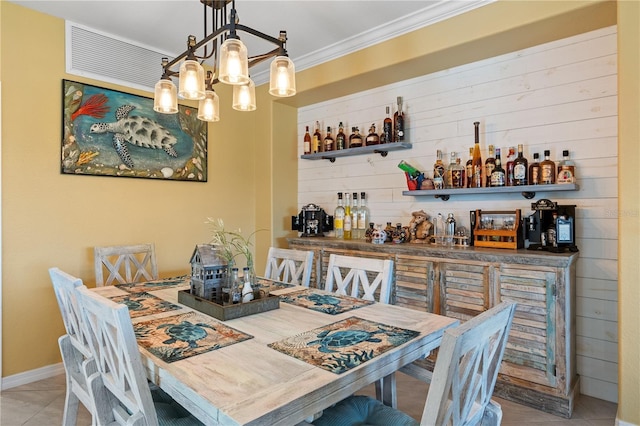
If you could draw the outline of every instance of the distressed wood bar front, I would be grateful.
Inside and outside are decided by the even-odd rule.
[[[464,321],[506,300],[516,301],[518,305],[494,394],[498,396],[567,418],[571,417],[579,390],[579,378],[576,373],[575,340],[575,267],[578,254],[468,247],[464,248],[451,248],[422,244],[388,244],[377,245],[357,240],[343,240],[326,237],[288,238],[289,248],[314,251],[316,264],[311,279],[311,286],[323,287],[329,255],[333,253],[354,256],[390,259],[394,261],[394,283],[391,297],[392,303],[418,310],[441,314]],[[425,368],[431,369],[434,361],[430,358],[418,363]]]

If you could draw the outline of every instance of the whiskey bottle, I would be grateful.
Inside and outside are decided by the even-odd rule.
[[[359,239],[360,237],[358,228],[357,224],[358,224],[358,192],[353,192],[352,202],[351,209],[351,221],[352,239]]]
[[[533,162],[529,166],[529,170],[528,177],[530,185],[536,185],[540,184],[540,173],[539,154],[534,152],[533,157]]]
[[[343,240],[352,240],[352,227],[351,204],[350,195],[347,191],[345,194],[345,204],[344,209],[345,211],[343,227]]]
[[[575,183],[575,164],[569,157],[569,150],[563,150],[563,160],[558,164],[557,183],[560,184],[571,183]]]
[[[500,148],[495,148],[495,166],[490,177],[490,187],[498,187],[505,186],[505,171],[502,167],[501,163],[501,159]]]
[[[394,114],[394,142],[400,142],[404,141],[404,136],[405,128],[404,130],[405,119],[404,114],[402,110],[402,97],[397,97],[397,101],[398,109]]]
[[[374,145],[378,145],[380,142],[378,134],[376,132],[375,125],[373,122],[369,129],[369,133],[366,138],[366,146]]]
[[[361,192],[360,197],[358,211],[358,224],[357,226],[358,230],[359,238],[362,239],[366,237],[367,226],[369,219],[370,214],[368,208],[366,204],[366,196],[365,192]]]
[[[527,177],[528,169],[528,161],[523,155],[523,145],[518,143],[518,154],[515,160],[514,159],[513,174],[514,184],[517,186],[524,185],[528,185],[528,175]]]
[[[350,138],[350,148],[353,148],[362,147],[363,144],[362,137],[359,132],[359,128],[357,126],[353,128],[354,132],[352,136]]]
[[[482,183],[482,172],[483,166],[480,149],[479,140],[479,122],[474,122],[475,132],[475,139],[473,151],[472,162],[472,179],[471,186],[475,188],[479,188],[483,186]]]
[[[339,122],[339,130],[337,135],[336,136],[336,150],[342,150],[346,148],[345,143],[346,145],[346,136],[344,132],[343,122]]]
[[[470,188],[472,187],[471,181],[472,183],[473,167],[473,146],[469,148],[469,158],[466,163],[466,178],[465,187]]]
[[[555,184],[556,174],[556,167],[555,162],[550,159],[550,151],[545,149],[544,154],[544,160],[540,164],[540,184]]]
[[[311,137],[309,131],[309,126],[306,126],[305,134],[303,139],[304,145],[304,154],[310,154],[311,152]]]
[[[390,116],[390,107],[386,106],[386,116],[383,123],[383,128],[384,142],[381,139],[381,143],[386,143],[394,142],[393,141],[393,121]]]
[[[444,189],[445,185],[445,167],[442,158],[442,154],[441,150],[437,150],[437,156],[436,161],[434,164],[433,175],[433,179],[434,189],[438,190],[439,189]]]
[[[455,189],[464,187],[465,169],[461,164],[456,152],[451,152],[450,157],[450,162],[447,170],[446,187]]]
[[[324,140],[324,151],[326,152],[333,151],[334,149],[334,140],[332,136],[331,135],[331,127],[327,127],[327,131]]]
[[[314,153],[321,152],[323,152],[323,146],[322,139],[320,131],[320,125],[318,121],[316,121],[316,127],[315,131],[313,135],[313,145]]]
[[[335,237],[341,239],[344,237],[344,228],[345,210],[343,204],[343,196],[342,192],[338,192],[338,202],[337,206],[334,211],[334,225]]]
[[[515,147],[509,147],[508,150],[506,166],[506,186],[514,186],[514,166],[515,154],[516,152]]]
[[[495,166],[495,150],[494,145],[489,145],[488,149],[489,151],[488,157],[485,161],[485,172],[486,182],[485,186],[490,187],[491,175]]]

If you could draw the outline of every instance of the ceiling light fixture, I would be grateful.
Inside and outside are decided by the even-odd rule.
[[[256,109],[255,92],[255,85],[249,76],[249,68],[270,58],[275,57],[270,67],[270,94],[277,97],[288,97],[296,94],[294,63],[288,58],[286,48],[286,31],[281,31],[278,38],[272,37],[249,27],[239,24],[238,16],[235,7],[235,0],[199,0],[203,3],[205,36],[199,43],[192,34],[187,39],[187,50],[171,61],[166,58],[162,60],[163,75],[156,85],[154,96],[154,110],[160,113],[172,114],[178,112],[177,95],[189,100],[199,100],[198,119],[205,121],[219,121],[219,99],[213,88],[214,84],[220,82],[233,85],[233,108],[240,111],[252,111]],[[260,55],[248,57],[247,48],[238,36],[237,31],[242,31],[276,45],[275,49]],[[212,71],[207,71],[206,76],[202,63],[213,57]],[[176,76],[180,77],[178,89],[172,80]],[[179,72],[172,69],[180,63]],[[229,3],[231,3],[230,11],[227,13]],[[210,13],[211,24],[207,21]]]

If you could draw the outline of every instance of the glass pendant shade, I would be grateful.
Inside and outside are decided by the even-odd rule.
[[[255,85],[253,81],[250,78],[248,84],[242,85],[234,85],[233,90],[233,109],[240,111],[252,111],[256,110]]]
[[[228,39],[221,45],[220,60],[220,67],[218,79],[225,84],[238,85],[242,85],[247,84],[250,80],[248,70],[248,58],[246,46],[238,39]]]
[[[296,94],[295,77],[295,68],[293,62],[286,56],[277,56],[272,62],[270,66],[270,86],[269,93],[274,96],[281,97],[289,97]]]
[[[219,111],[219,97],[214,91],[210,90],[205,90],[205,98],[199,101],[198,113],[197,118],[203,121],[216,122],[220,120]]]
[[[182,98],[190,100],[196,100],[203,99],[205,95],[204,68],[195,60],[185,60],[180,67],[179,76],[179,94]]]
[[[169,79],[164,79],[164,78],[156,82],[154,94],[154,111],[166,114],[178,113],[177,89],[173,82]]]

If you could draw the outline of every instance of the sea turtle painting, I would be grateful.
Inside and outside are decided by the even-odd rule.
[[[315,306],[330,305],[337,306],[341,303],[340,299],[330,295],[312,293],[307,296],[307,299],[315,303]]]
[[[171,338],[164,341],[163,344],[172,344],[178,341],[183,341],[188,343],[190,348],[197,348],[198,346],[196,342],[204,338],[208,335],[204,328],[215,330],[215,328],[208,324],[202,323],[193,324],[188,321],[183,321],[178,324],[164,324],[158,325],[157,329],[166,328],[165,333]]]
[[[319,344],[320,346],[318,350],[323,353],[333,353],[339,352],[331,348],[340,348],[355,345],[364,341],[380,343],[383,340],[373,337],[376,333],[363,330],[341,330],[330,334],[330,330],[326,330],[321,332],[317,335],[318,339],[308,343],[309,346]]]
[[[144,303],[144,298],[132,299],[131,297],[127,297],[123,299],[121,303],[125,304],[131,312],[132,311],[137,311],[137,312],[146,310],[149,308],[144,306],[143,301]]]
[[[113,145],[123,163],[130,168],[134,168],[134,163],[127,147],[127,143],[136,146],[153,149],[162,149],[170,156],[176,158],[178,155],[173,146],[177,143],[177,138],[161,125],[150,118],[133,115],[129,116],[130,112],[136,108],[132,105],[122,105],[116,109],[115,117],[117,121],[106,123],[105,122],[93,124],[90,128],[90,133],[102,134],[103,133],[113,133]]]

